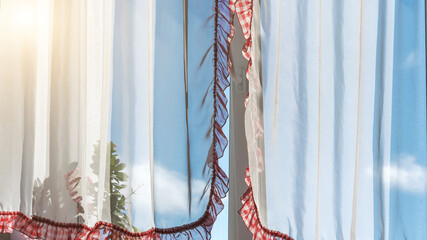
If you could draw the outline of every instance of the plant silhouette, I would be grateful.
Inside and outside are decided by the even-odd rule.
[[[105,148],[107,152],[105,161],[108,164],[109,174],[104,185],[104,192],[103,199],[104,203],[109,203],[111,219],[111,223],[128,230],[139,231],[137,228],[131,225],[131,221],[127,214],[126,205],[127,198],[122,192],[125,188],[126,190],[129,177],[125,172],[126,164],[119,159],[117,151],[117,147],[113,142],[109,142]],[[80,204],[82,197],[78,194],[76,189],[81,182],[81,176],[77,175],[70,178],[70,174],[66,175],[67,189],[69,189],[70,197],[77,202],[78,206],[79,222],[85,222],[83,216],[85,210]],[[95,196],[98,191],[103,189],[98,189],[99,183],[98,181],[92,181],[88,178],[87,182],[88,184],[87,188],[89,194],[86,196],[93,199],[92,207],[88,212],[88,214],[95,214],[97,211],[97,197]],[[97,143],[93,145],[93,149],[92,161],[90,165],[93,173],[98,177],[100,173],[100,161],[102,161],[100,151],[101,151],[100,144],[100,140]],[[109,239],[108,235],[105,239]],[[131,195],[135,193],[132,191]],[[94,196],[90,196],[91,193]]]

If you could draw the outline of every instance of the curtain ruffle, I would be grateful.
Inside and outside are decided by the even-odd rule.
[[[253,234],[254,240],[294,240],[293,238],[286,234],[276,231],[271,230],[263,226],[260,221],[258,212],[256,204],[253,195],[250,176],[248,167],[245,172],[245,181],[248,186],[247,190],[242,197],[242,201],[243,205],[239,211],[239,213],[247,227],[249,231]]]
[[[6,211],[0,212],[0,232],[5,233],[12,233],[12,231],[17,231],[23,234],[28,238],[32,239],[59,240],[67,240],[74,239],[81,240],[110,239],[117,240],[121,239],[132,240],[189,239],[210,239],[210,233],[217,216],[224,207],[221,199],[225,197],[228,190],[228,179],[226,175],[219,166],[217,162],[214,162],[213,167],[212,185],[208,207],[203,216],[196,221],[192,223],[177,227],[164,229],[160,228],[153,228],[147,231],[137,233],[131,232],[125,229],[106,222],[98,222],[93,227],[89,227],[83,224],[71,223],[60,223],[36,216],[29,217],[20,212],[8,212]]]
[[[242,28],[244,38],[246,40],[242,50],[242,54],[247,61],[248,59],[248,66],[246,72],[246,77],[249,82],[249,74],[252,66],[251,51],[252,43],[251,32],[253,9],[253,5],[252,0],[230,0],[230,9],[233,13],[237,15],[240,24]],[[249,98],[248,94],[245,101],[245,106],[246,106]]]

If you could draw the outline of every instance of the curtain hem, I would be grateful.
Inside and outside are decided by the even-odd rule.
[[[214,162],[213,171],[211,197],[207,209],[201,218],[194,222],[177,227],[169,228],[152,228],[146,231],[135,233],[107,222],[99,221],[92,228],[84,224],[56,222],[48,219],[37,216],[30,217],[18,211],[0,211],[0,233],[12,233],[14,230],[19,232],[31,239],[62,239],[66,240],[71,239],[100,239],[100,237],[106,236],[110,239],[145,240],[156,239],[178,239],[182,236],[186,236],[189,239],[200,239],[197,237],[202,237],[202,239],[210,239],[210,233],[217,216],[223,208],[223,204],[220,198],[224,198],[228,189],[228,179],[226,175],[219,166],[217,162]]]
[[[279,240],[293,240],[295,239],[286,234],[282,233],[278,231],[271,230],[267,228],[261,224],[256,203],[254,199],[252,189],[250,176],[249,171],[249,167],[247,167],[245,174],[245,181],[248,186],[247,190],[242,197],[242,203],[243,205],[239,211],[239,213],[248,229],[253,235],[253,239],[256,240],[270,239]]]

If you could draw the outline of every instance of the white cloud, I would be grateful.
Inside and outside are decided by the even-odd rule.
[[[383,181],[390,184],[391,186],[396,187],[402,190],[415,193],[421,193],[426,191],[427,185],[427,170],[425,167],[421,166],[415,162],[415,157],[407,155],[401,158],[398,164],[394,163],[389,166],[383,169]]]
[[[163,214],[182,215],[188,214],[188,194],[187,177],[175,171],[170,170],[156,165],[156,177],[155,181],[156,187],[156,209],[159,213]],[[205,187],[206,182],[196,179],[192,179],[192,202],[193,206],[197,203]],[[200,210],[193,207],[192,212],[194,214],[198,214],[194,211]],[[203,207],[201,213],[203,213],[205,209]],[[209,194],[209,191],[206,193]]]
[[[409,53],[404,61],[403,66],[404,67],[408,68],[415,67],[419,66],[422,62],[423,62],[421,58],[422,55],[417,53],[416,51],[413,51]]]
[[[134,221],[136,222],[132,223],[141,230],[146,230],[153,227],[152,216],[151,200],[150,177],[150,168],[148,168],[148,164],[139,164],[131,168],[132,174],[131,182],[132,190],[136,192],[131,196],[131,202],[132,208],[135,212]]]
[[[412,51],[405,60],[404,65],[408,67],[412,66],[416,64],[415,53],[416,52]]]
[[[398,162],[383,166],[382,179],[382,183],[389,186],[394,188],[398,188],[399,190],[414,193],[423,193],[427,191],[427,168],[424,167],[416,163],[414,156],[408,155],[402,155]],[[371,167],[366,170],[368,176],[372,177],[374,173]]]
[[[186,176],[176,171],[165,168],[159,165],[155,165],[155,190],[156,197],[155,202],[156,214],[162,214],[170,216],[184,216],[188,215],[188,203],[187,180]],[[150,169],[148,163],[136,165],[132,168],[132,188],[134,189],[139,188],[132,197],[132,207],[138,216],[152,216],[151,200],[150,177]],[[197,179],[192,179],[192,215],[197,216],[201,216],[205,210],[205,204],[203,206],[199,205],[199,200],[207,182]],[[151,218],[143,217],[145,218],[137,218],[136,225],[147,227],[151,224]],[[210,194],[209,188],[205,196]],[[143,221],[140,219],[146,219]],[[201,202],[206,203],[206,201]]]

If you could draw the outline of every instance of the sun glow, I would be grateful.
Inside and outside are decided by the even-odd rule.
[[[27,6],[23,6],[19,8],[18,7],[15,16],[15,21],[18,26],[19,27],[26,28],[31,27],[34,23],[36,19],[35,18],[35,9],[32,8]]]
[[[26,32],[27,33],[31,32],[35,32],[37,28],[38,18],[40,14],[44,14],[44,9],[40,9],[39,7],[41,0],[35,0],[0,0],[0,21],[5,29],[9,34]]]

